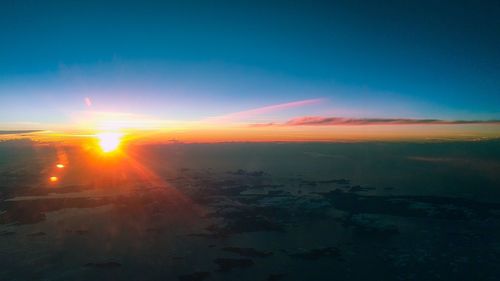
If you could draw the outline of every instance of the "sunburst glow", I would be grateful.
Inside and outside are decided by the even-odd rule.
[[[123,134],[114,132],[107,132],[103,133],[100,133],[96,135],[99,140],[99,145],[103,152],[111,152],[116,150],[119,146],[121,142]]]

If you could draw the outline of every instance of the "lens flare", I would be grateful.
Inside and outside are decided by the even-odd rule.
[[[60,179],[59,178],[55,176],[51,176],[49,179],[50,182],[56,182]]]
[[[65,167],[65,165],[63,164],[57,164],[56,167],[60,169],[66,168]]]
[[[106,132],[104,133],[100,133],[96,135],[99,140],[99,145],[103,152],[111,152],[117,149],[119,146],[121,142],[122,134],[120,133],[110,132]]]

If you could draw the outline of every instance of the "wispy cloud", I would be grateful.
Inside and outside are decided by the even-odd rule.
[[[282,110],[299,107],[303,106],[316,104],[320,103],[324,101],[324,99],[307,99],[303,100],[285,103],[271,105],[238,112],[232,113],[225,115],[208,118],[209,121],[229,122],[232,121],[240,120],[269,113]]]
[[[40,132],[43,130],[0,130],[0,135],[22,134],[26,134]]]
[[[337,126],[376,125],[450,125],[473,124],[491,124],[500,125],[500,120],[452,120],[430,119],[419,119],[397,118],[352,118],[332,117],[310,116],[304,116],[291,119],[283,123],[265,123],[251,124],[250,127],[260,127],[283,126]]]

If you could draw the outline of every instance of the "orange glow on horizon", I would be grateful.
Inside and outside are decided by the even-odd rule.
[[[29,138],[39,145],[46,145],[52,143],[56,143],[62,147],[77,145],[81,145],[105,154],[110,154],[110,152],[121,151],[121,147],[126,141],[127,145],[175,143],[207,143],[230,142],[324,142],[347,141],[416,141],[439,140],[470,140],[494,138],[500,138],[500,126],[491,124],[441,125],[368,125],[344,126],[288,126],[250,127],[245,124],[234,125],[192,124],[186,124],[155,130],[119,129],[101,130],[97,135],[95,130],[53,131],[42,132],[28,136],[16,136],[16,138]],[[63,149],[56,163],[67,164]],[[0,140],[8,140],[13,138],[9,135],[0,135]]]

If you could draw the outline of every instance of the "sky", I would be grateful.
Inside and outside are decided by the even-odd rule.
[[[464,133],[466,127],[474,131],[498,130],[491,120],[500,120],[500,4],[496,1],[19,1],[8,0],[0,2],[0,130],[102,127],[121,125],[148,128],[201,127],[205,124],[244,124],[249,128],[284,130],[304,118],[344,118],[352,121],[342,123],[343,127],[374,125],[403,125],[413,131],[418,126],[436,129],[442,122]],[[314,124],[316,132],[323,131],[325,126],[339,126],[339,122]],[[308,124],[300,123],[303,134],[312,130]],[[478,122],[472,125],[462,120]],[[412,121],[401,124],[400,119]]]

